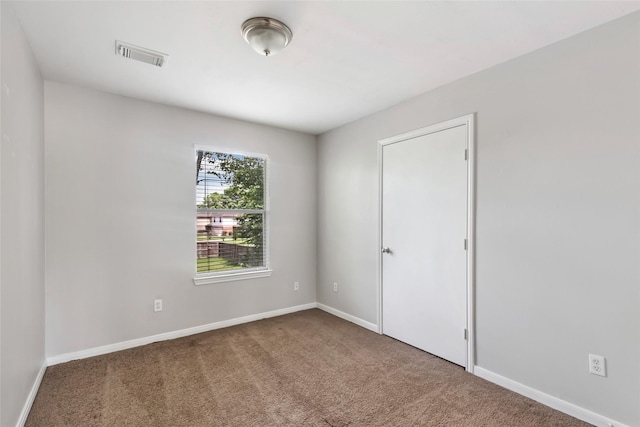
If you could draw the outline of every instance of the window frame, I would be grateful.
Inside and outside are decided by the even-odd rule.
[[[263,252],[264,266],[247,268],[236,270],[224,270],[217,272],[208,272],[198,273],[197,268],[198,253],[197,244],[197,221],[198,209],[196,203],[196,191],[194,191],[194,231],[196,231],[194,241],[194,252],[195,258],[194,267],[195,271],[193,281],[196,286],[259,278],[270,277],[272,273],[270,265],[270,235],[269,228],[270,217],[269,200],[270,166],[269,155],[262,153],[257,153],[217,146],[203,145],[194,145],[194,154],[198,151],[213,152],[250,157],[259,158],[264,161],[264,177],[263,188],[264,206],[262,210],[263,220],[263,231],[264,247]],[[231,212],[239,210],[228,210]]]

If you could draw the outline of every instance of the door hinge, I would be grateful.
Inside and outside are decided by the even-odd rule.
[[[464,239],[464,250],[467,250],[468,245],[467,240],[468,239]]]
[[[468,159],[468,149],[465,149],[464,152],[464,158],[466,162]]]
[[[467,340],[468,340],[468,330],[466,329],[464,329],[464,339]]]

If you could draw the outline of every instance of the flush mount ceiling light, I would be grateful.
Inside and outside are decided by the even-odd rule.
[[[116,40],[116,54],[127,58],[136,60],[160,67],[166,64],[169,55],[163,53],[140,47]]]
[[[243,37],[252,48],[258,53],[265,56],[271,56],[277,54],[287,46],[292,38],[292,31],[282,22],[272,18],[260,17],[256,17],[247,20],[243,23],[241,28]]]

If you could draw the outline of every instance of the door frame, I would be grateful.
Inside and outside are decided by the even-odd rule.
[[[475,365],[475,218],[476,214],[475,195],[475,173],[476,161],[475,150],[476,146],[475,135],[475,113],[473,113],[411,131],[379,140],[378,145],[378,228],[377,287],[377,306],[378,333],[383,334],[382,268],[383,226],[382,210],[383,206],[383,147],[387,145],[465,125],[467,126],[467,221],[466,282],[466,297],[467,317],[466,321],[467,339],[467,362],[465,368],[467,372],[473,373]]]

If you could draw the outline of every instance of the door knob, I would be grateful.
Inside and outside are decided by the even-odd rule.
[[[381,251],[384,254],[390,254],[391,252],[390,248],[386,247],[383,247]]]

